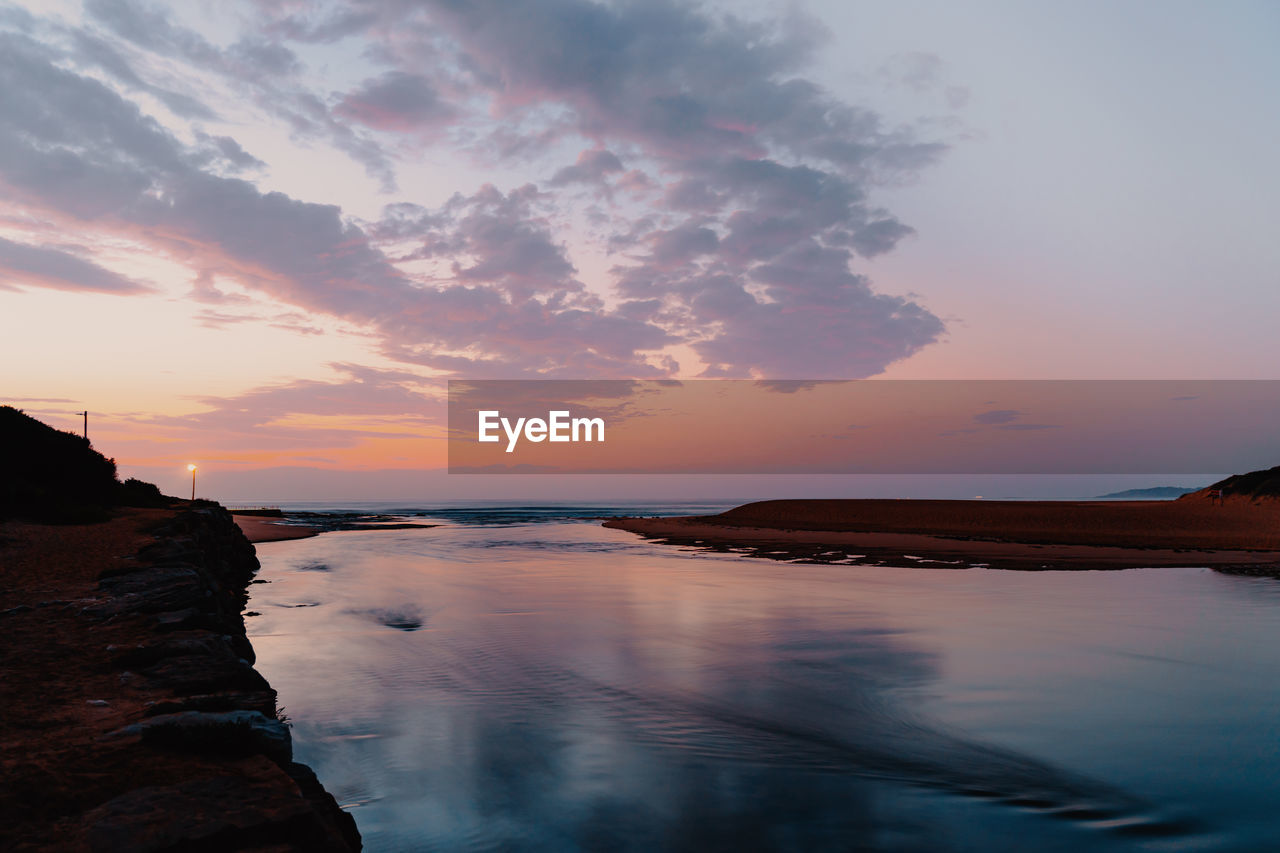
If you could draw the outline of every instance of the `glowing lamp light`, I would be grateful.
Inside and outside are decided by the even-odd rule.
[[[191,472],[192,478],[192,489],[191,500],[195,501],[195,487],[196,473],[198,466],[194,464],[188,464],[187,469]]]

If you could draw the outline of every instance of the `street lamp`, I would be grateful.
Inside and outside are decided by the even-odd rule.
[[[195,483],[197,467],[195,464],[188,464],[187,468],[191,472],[192,478],[192,493],[191,500],[195,501]]]

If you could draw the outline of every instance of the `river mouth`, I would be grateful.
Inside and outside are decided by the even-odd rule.
[[[311,539],[259,545],[263,584],[253,586],[249,630],[262,669],[294,724],[295,749],[357,819],[368,850],[750,849],[1017,850],[1246,849],[1266,844],[1280,828],[1270,804],[1280,789],[1274,732],[1280,719],[1280,583],[1192,569],[1028,573],[785,563],[664,547],[565,513],[487,515],[482,519],[424,512],[410,519],[440,527],[333,532]]]

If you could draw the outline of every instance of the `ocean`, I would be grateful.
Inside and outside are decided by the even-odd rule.
[[[926,850],[1264,850],[1280,833],[1280,582],[1190,568],[1104,572],[1015,572],[785,562],[660,545],[598,525],[600,516],[717,512],[726,502],[517,507],[481,502],[466,505],[316,504],[285,507],[292,516],[331,530],[312,539],[258,544],[262,565],[246,619],[259,663],[292,724],[296,754],[356,818],[368,851]]]

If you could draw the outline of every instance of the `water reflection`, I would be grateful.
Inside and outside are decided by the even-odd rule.
[[[1118,772],[1077,744],[1064,751],[1022,711],[1042,702],[1066,713],[1090,707],[1088,699],[1050,694],[1091,689],[1069,664],[1084,648],[1116,639],[1083,609],[1115,573],[1081,573],[1064,579],[979,571],[943,572],[786,565],[719,555],[684,554],[585,523],[544,524],[342,533],[259,547],[266,584],[255,586],[250,627],[259,662],[294,721],[298,754],[356,816],[369,849],[689,850],[1006,849],[1197,849],[1221,846],[1226,836],[1139,773]],[[1019,681],[1018,664],[1052,646],[1064,654],[1057,677],[1043,666]],[[1130,670],[1168,665],[1128,658]],[[954,684],[957,665],[969,683]]]

